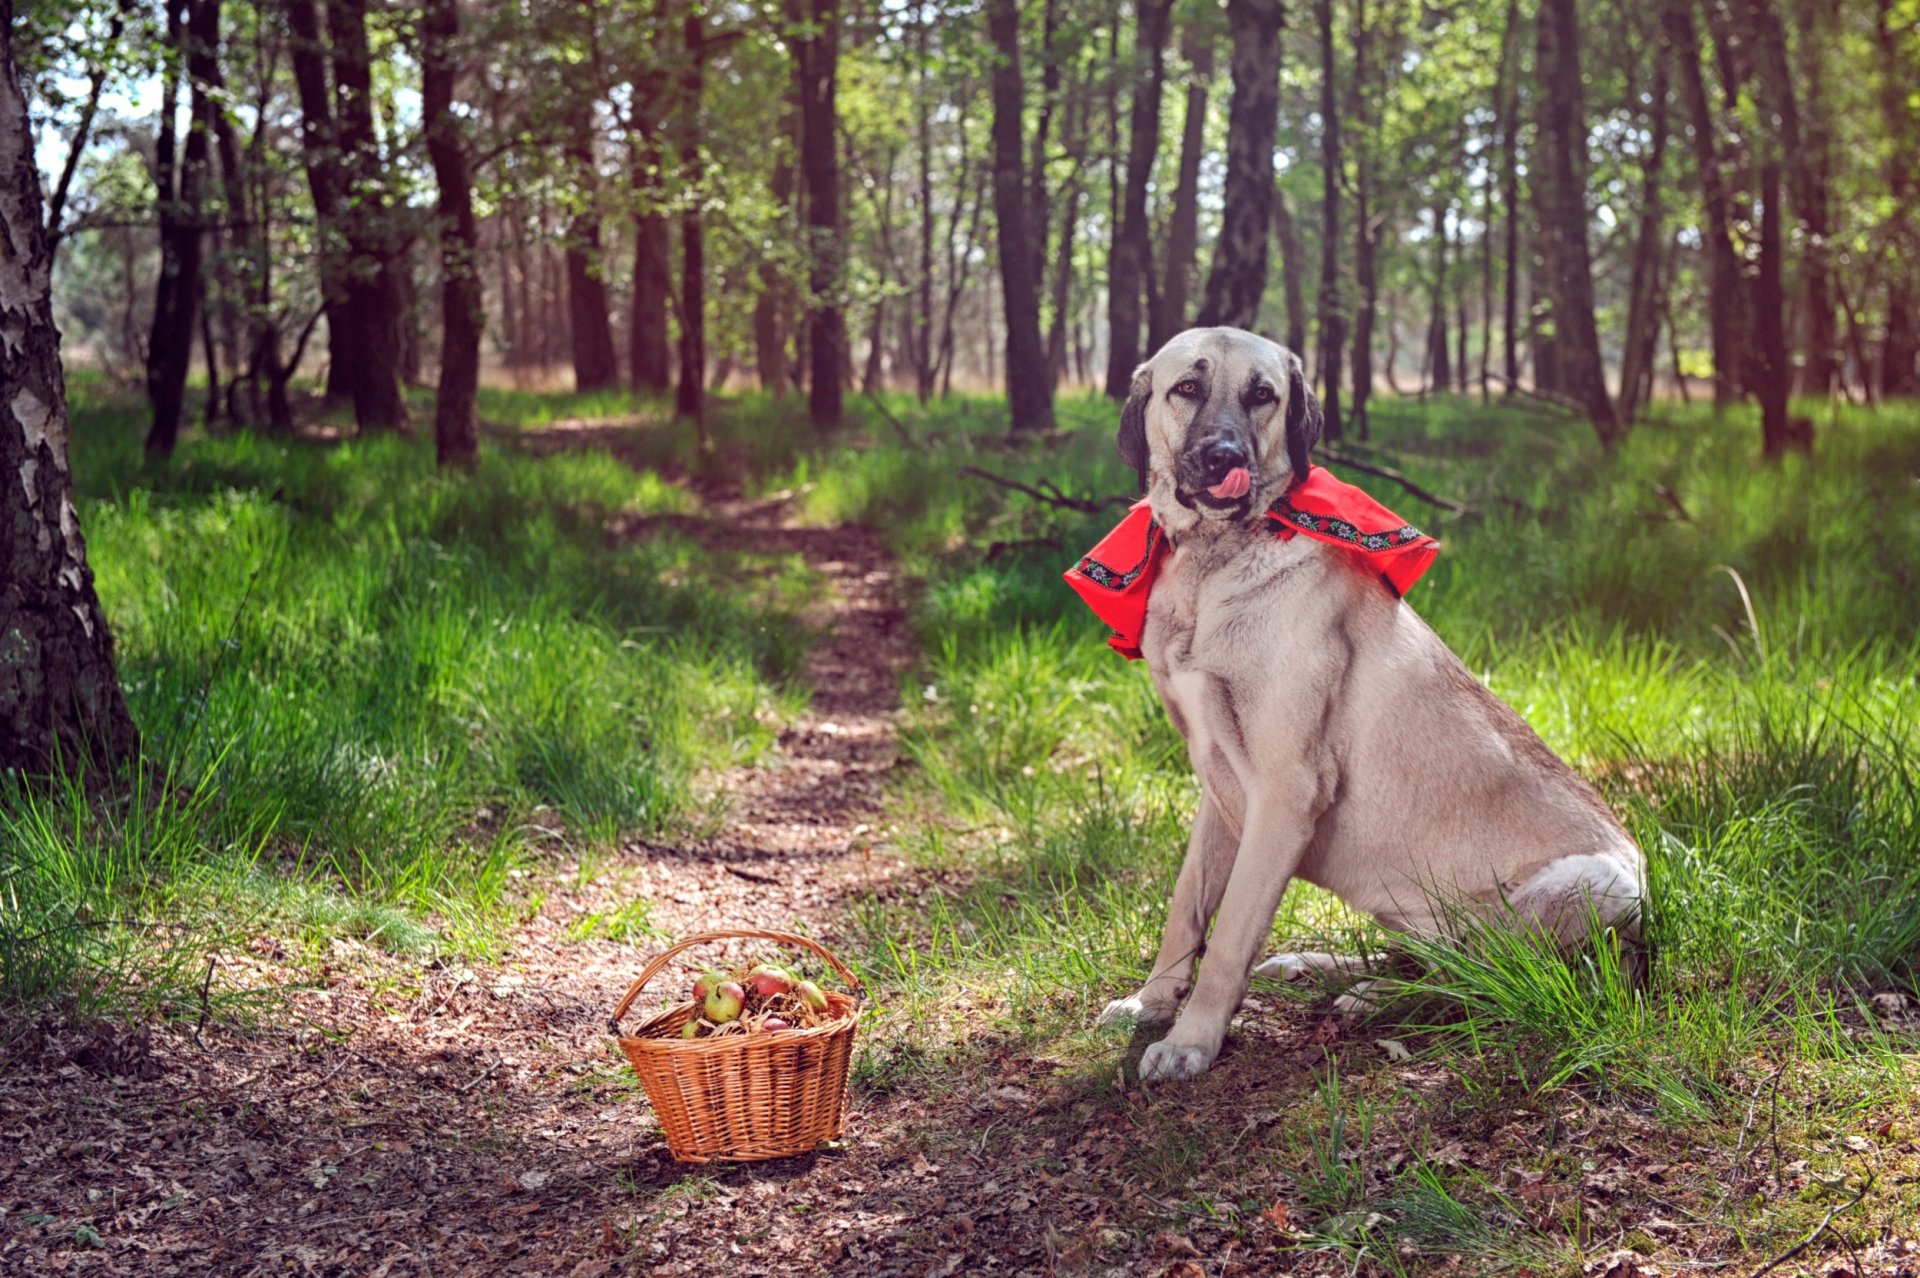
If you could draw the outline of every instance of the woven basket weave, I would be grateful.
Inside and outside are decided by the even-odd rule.
[[[619,1021],[645,986],[678,955],[695,946],[728,939],[758,939],[809,950],[826,960],[857,994],[859,982],[840,960],[811,939],[775,931],[731,930],[702,934],[673,946],[649,962],[615,1009],[609,1026],[642,1083],[675,1159],[685,1162],[764,1160],[808,1152],[841,1134],[856,1021],[854,995],[827,991],[829,1022],[818,1027],[683,1040],[681,1027],[699,1012],[691,999],[652,1016],[628,1035],[620,1032]]]

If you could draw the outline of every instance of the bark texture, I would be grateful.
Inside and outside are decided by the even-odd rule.
[[[163,459],[172,456],[184,417],[186,382],[204,294],[202,216],[208,163],[212,113],[207,94],[211,76],[217,74],[220,0],[168,0],[168,70],[156,150],[157,221],[161,260],[148,352],[147,387],[153,414],[145,445],[148,455]],[[189,126],[183,154],[177,162],[173,119],[177,78],[183,65],[189,88]]]
[[[1345,333],[1345,321],[1339,287],[1338,252],[1340,218],[1339,197],[1342,167],[1332,0],[1318,0],[1317,9],[1321,63],[1321,93],[1323,184],[1322,209],[1322,266],[1318,300],[1320,317],[1318,358],[1324,438],[1335,442],[1342,437],[1340,391]]]
[[[1227,17],[1230,31],[1232,92],[1229,115],[1223,222],[1197,323],[1203,326],[1224,325],[1250,329],[1255,326],[1268,270],[1268,240],[1275,180],[1274,147],[1278,116],[1280,52],[1279,34],[1285,11],[1279,0],[1228,0]]]
[[[1544,168],[1550,217],[1547,228],[1552,247],[1555,336],[1563,388],[1585,411],[1603,444],[1614,445],[1620,433],[1605,380],[1595,319],[1586,198],[1587,138],[1576,0],[1543,0],[1538,22],[1538,67],[1542,82],[1552,90],[1543,94]]]
[[[1186,326],[1189,302],[1193,288],[1198,237],[1198,201],[1200,172],[1204,149],[1207,104],[1214,65],[1214,35],[1210,13],[1197,13],[1184,28],[1181,47],[1189,75],[1179,166],[1165,245],[1164,279],[1149,324],[1148,347],[1154,351]]]
[[[810,0],[810,34],[796,42],[796,70],[801,109],[802,150],[801,163],[805,188],[809,259],[809,297],[807,323],[809,417],[816,426],[831,428],[840,425],[843,413],[843,365],[848,355],[842,294],[845,258],[839,203],[840,163],[837,148],[837,74],[840,32],[839,0]]]
[[[619,385],[619,370],[610,320],[610,305],[606,286],[601,217],[596,201],[598,182],[591,99],[575,104],[569,124],[567,156],[583,194],[584,203],[573,218],[565,245],[572,362],[577,390],[599,390]]]
[[[1123,399],[1128,395],[1135,369],[1141,360],[1142,293],[1152,268],[1147,209],[1147,189],[1158,147],[1165,47],[1173,0],[1136,0],[1134,85],[1129,117],[1129,143],[1115,239],[1112,248],[1108,282],[1109,356],[1105,387],[1110,398]]]
[[[483,317],[483,298],[469,164],[464,136],[452,110],[458,69],[453,47],[459,36],[457,0],[425,0],[422,25],[422,116],[428,150],[438,189],[438,230],[441,254],[443,335],[435,416],[436,457],[442,467],[472,468],[478,457],[476,405]]]
[[[1005,360],[1011,434],[1018,436],[1052,429],[1053,423],[1052,385],[1039,323],[1040,254],[1029,221],[1030,207],[1022,155],[1022,119],[1024,98],[1019,40],[1018,0],[992,0],[988,8],[989,33],[997,54],[992,77],[993,120],[991,129],[994,155],[993,182],[1006,332]]]
[[[0,540],[0,767],[37,775],[86,767],[113,769],[134,757],[139,743],[117,679],[111,637],[97,597],[72,499],[64,379],[49,292],[52,255],[43,230],[41,198],[29,118],[15,63],[13,0],[0,0],[0,339],[7,353],[0,366]]]

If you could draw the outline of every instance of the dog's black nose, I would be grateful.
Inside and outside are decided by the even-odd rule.
[[[1248,466],[1248,457],[1245,449],[1240,443],[1230,438],[1222,438],[1206,443],[1201,452],[1200,458],[1209,476],[1223,476],[1235,468]]]

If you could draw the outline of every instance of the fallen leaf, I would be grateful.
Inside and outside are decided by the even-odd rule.
[[[1401,1041],[1393,1039],[1377,1040],[1375,1045],[1383,1049],[1392,1063],[1404,1063],[1413,1060],[1413,1054]]]
[[[1277,1200],[1261,1215],[1277,1228],[1287,1232],[1290,1228],[1290,1210],[1283,1200]]]

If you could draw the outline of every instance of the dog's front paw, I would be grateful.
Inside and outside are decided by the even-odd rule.
[[[1201,1045],[1176,1044],[1168,1039],[1150,1045],[1142,1056],[1139,1068],[1139,1076],[1142,1081],[1176,1081],[1194,1078],[1207,1071],[1217,1056],[1218,1048]]]
[[[1096,1019],[1096,1025],[1102,1027],[1121,1025],[1153,1025],[1170,1023],[1175,1015],[1172,1001],[1150,997],[1144,990],[1134,995],[1109,1002]]]

